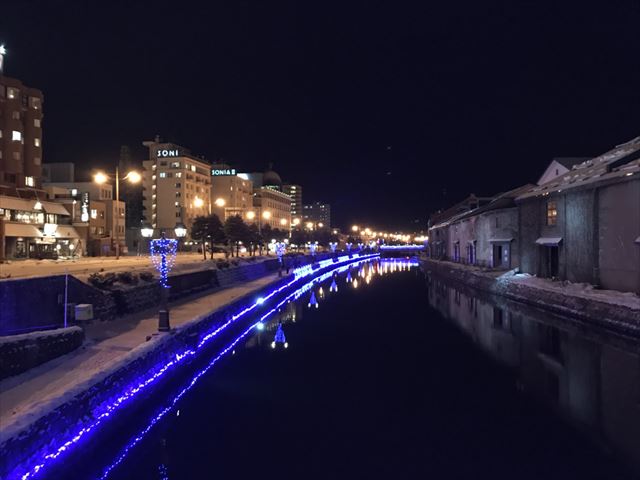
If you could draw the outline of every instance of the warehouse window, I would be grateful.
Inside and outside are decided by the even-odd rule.
[[[546,222],[548,226],[555,226],[557,223],[557,203],[554,201],[548,201],[547,204],[546,218]]]

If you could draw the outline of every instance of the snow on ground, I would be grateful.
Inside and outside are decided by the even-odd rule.
[[[623,306],[640,312],[640,296],[632,292],[623,292],[597,289],[592,285],[585,283],[574,283],[567,281],[557,281],[546,278],[541,278],[525,274],[517,274],[507,277],[503,276],[498,278],[502,281],[505,280],[513,283],[524,284],[530,287],[552,291],[563,294],[601,302],[619,306]]]

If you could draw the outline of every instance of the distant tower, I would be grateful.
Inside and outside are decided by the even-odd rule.
[[[0,74],[3,74],[3,72],[4,56],[5,56],[7,52],[5,47],[3,43],[1,46],[0,44]]]

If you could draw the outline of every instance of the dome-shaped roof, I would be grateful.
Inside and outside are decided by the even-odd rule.
[[[278,173],[270,169],[265,171],[263,175],[263,185],[268,186],[275,186],[282,187],[282,182],[281,178]]]

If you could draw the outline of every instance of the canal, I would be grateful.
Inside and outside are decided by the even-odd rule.
[[[395,260],[370,263],[340,274],[332,291],[332,277],[316,285],[273,316],[212,368],[199,376],[203,364],[195,361],[187,373],[147,400],[149,404],[104,434],[98,444],[54,474],[63,478],[161,479],[258,478],[361,478],[632,479],[631,463],[640,456],[640,366],[637,343],[583,330],[579,325],[512,302],[486,297],[423,274],[414,262]],[[288,344],[271,345],[280,322]]]

